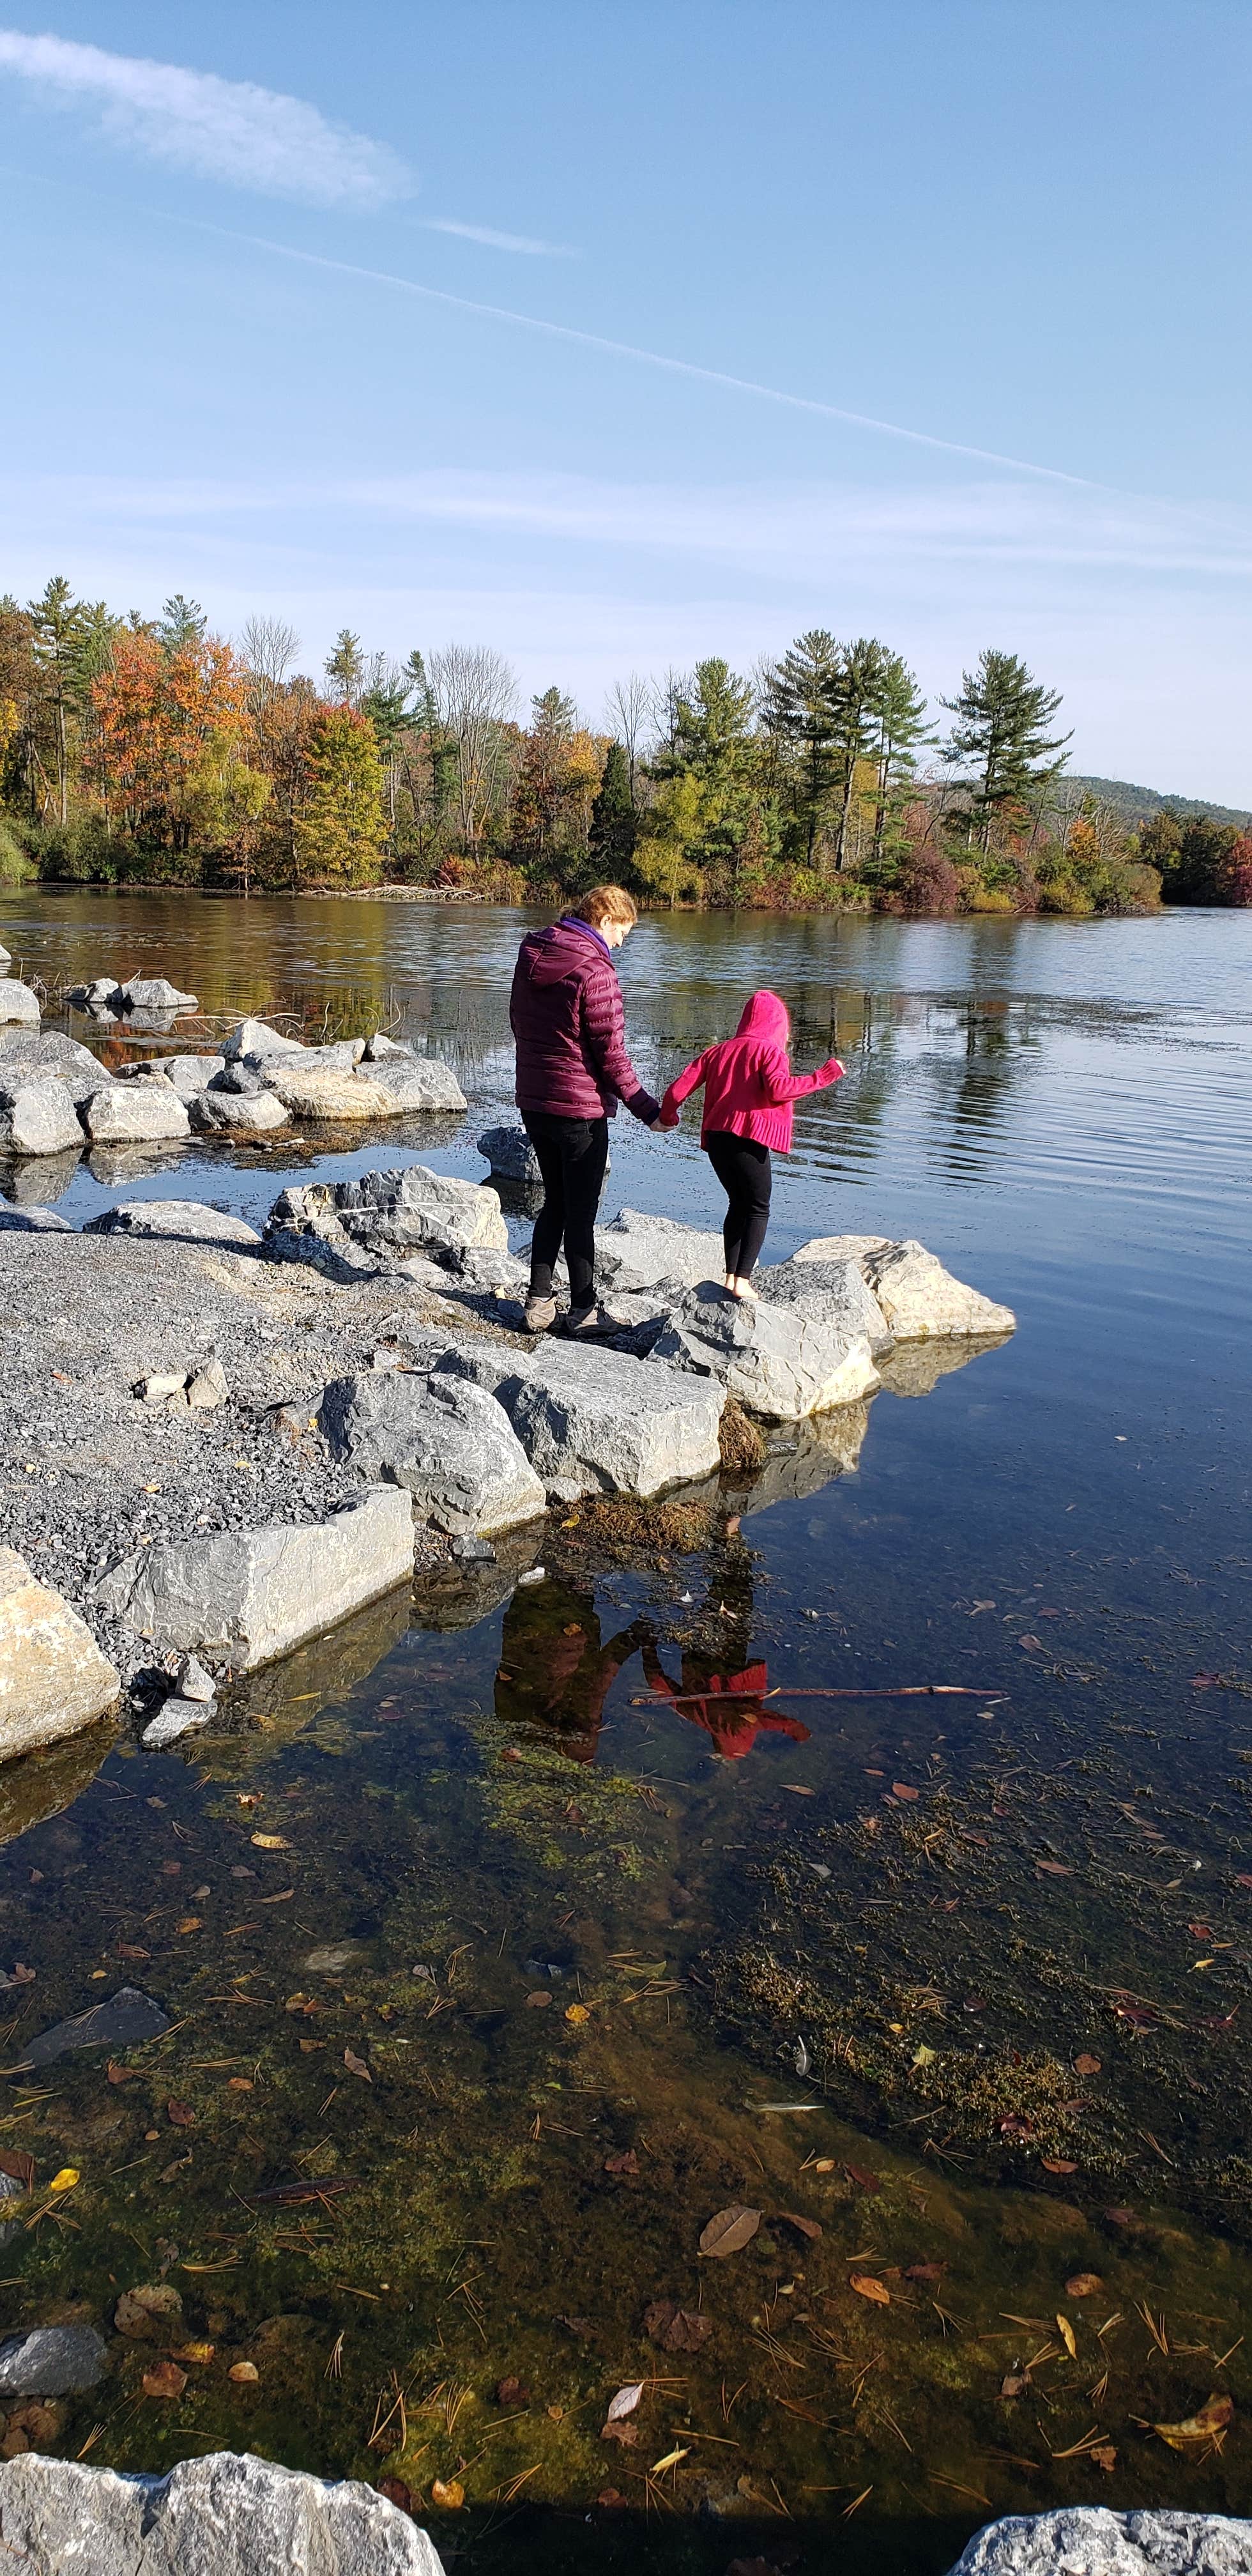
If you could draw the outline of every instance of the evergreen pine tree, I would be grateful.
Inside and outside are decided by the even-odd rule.
[[[971,844],[976,835],[984,856],[988,852],[993,824],[1010,808],[1023,805],[1062,772],[1064,748],[1073,735],[1049,736],[1047,729],[1061,704],[1061,695],[1037,682],[1019,657],[989,648],[983,652],[975,673],[964,672],[958,698],[940,702],[956,719],[944,755],[953,762],[976,762],[969,805],[963,819]]]
[[[609,743],[600,785],[592,807],[589,837],[590,857],[598,878],[619,881],[632,869],[639,822],[631,799],[629,766],[624,746],[616,739]]]

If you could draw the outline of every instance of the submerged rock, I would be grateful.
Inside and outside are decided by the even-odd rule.
[[[326,1387],[318,1420],[334,1455],[349,1458],[365,1477],[385,1477],[411,1492],[418,1517],[451,1534],[494,1532],[534,1518],[546,1510],[545,1490],[499,1403],[478,1386],[453,1376],[390,1371],[366,1372],[336,1381]]]
[[[837,1321],[820,1320],[806,1310],[738,1300],[712,1286],[688,1291],[653,1346],[646,1367],[667,1364],[672,1368],[714,1377],[752,1411],[775,1421],[795,1421],[857,1400],[878,1388],[879,1380],[864,1332],[847,1332]]]
[[[82,2392],[96,2385],[103,2374],[106,2348],[99,2333],[85,2325],[40,2326],[0,2344],[0,2402],[19,2397],[54,2397]],[[0,2506],[0,2546],[9,2544],[9,2531]],[[0,2494],[5,2473],[0,2469]]]
[[[158,1713],[143,1729],[140,1740],[147,1750],[159,1750],[176,1741],[188,1731],[207,1724],[211,1714],[211,1704],[172,1696],[167,1699]]]
[[[533,1356],[485,1342],[449,1346],[438,1368],[466,1377],[496,1396],[547,1493],[560,1501],[598,1492],[645,1499],[673,1485],[702,1477],[719,1467],[719,1428],[725,1390],[666,1368],[594,1346],[548,1341]]]
[[[331,2484],[247,2454],[220,2452],[181,2462],[165,2477],[135,2477],[28,2452],[0,2467],[0,2548],[17,2568],[48,2571],[72,2567],[79,2576],[231,2576],[274,2576],[274,2570],[307,2571],[307,2576],[444,2576],[441,2561],[425,2532],[377,2491],[355,2480]]]
[[[262,1237],[242,1219],[204,1203],[177,1199],[155,1199],[119,1203],[84,1225],[83,1232],[247,1246],[258,1246]]]
[[[76,1732],[109,1709],[120,1695],[120,1675],[101,1653],[88,1627],[60,1594],[39,1582],[18,1552],[0,1545],[0,1760],[6,1760]]]
[[[97,1597],[109,1612],[161,1650],[193,1651],[203,1645],[222,1651],[236,1670],[250,1670],[284,1654],[411,1576],[415,1554],[411,1496],[397,1487],[377,1487],[322,1522],[225,1532],[135,1551],[99,1583]]]
[[[82,1137],[74,1101],[66,1084],[53,1072],[28,1073],[17,1067],[10,1069],[0,1063],[0,1150],[31,1157],[60,1153],[81,1145]]]
[[[22,2069],[44,2067],[71,2053],[98,2046],[117,2047],[134,2045],[162,2034],[169,2028],[168,2017],[158,2003],[137,1989],[125,1987],[76,2016],[52,2026],[29,2044],[21,2061]]]
[[[969,2544],[949,2576],[1079,2576],[1248,2576],[1252,2566],[1252,2521],[1171,2510],[1114,2511],[1103,2507],[1067,2507],[1033,2516],[1010,2516],[984,2527]]]

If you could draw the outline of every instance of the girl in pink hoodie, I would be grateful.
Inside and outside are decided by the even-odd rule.
[[[711,1046],[673,1081],[661,1105],[660,1124],[675,1127],[681,1103],[698,1085],[705,1087],[701,1141],[730,1202],[723,1230],[727,1292],[736,1297],[755,1298],[750,1282],[768,1227],[772,1181],[771,1149],[788,1152],[792,1144],[794,1100],[840,1080],[845,1068],[833,1056],[814,1074],[792,1075],[788,1055],[790,1024],[786,1005],[771,991],[757,991],[746,1006],[734,1039]]]

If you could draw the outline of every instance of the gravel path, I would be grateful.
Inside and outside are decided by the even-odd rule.
[[[104,1651],[129,1679],[151,1653],[104,1616],[91,1594],[98,1578],[141,1540],[178,1539],[224,1529],[320,1520],[360,1488],[357,1477],[331,1459],[307,1424],[328,1378],[365,1365],[388,1337],[451,1321],[438,1300],[394,1276],[336,1287],[316,1272],[215,1248],[116,1236],[0,1234],[0,1534],[87,1618]],[[213,1411],[172,1411],[135,1397],[134,1384],[150,1372],[191,1370],[215,1355],[225,1371],[229,1396]],[[446,1545],[419,1535],[419,1561],[434,1561]]]

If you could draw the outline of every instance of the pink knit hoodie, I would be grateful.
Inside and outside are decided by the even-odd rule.
[[[774,992],[757,991],[744,1009],[735,1038],[711,1046],[676,1078],[666,1093],[661,1109],[662,1122],[676,1124],[679,1106],[696,1086],[704,1085],[702,1139],[711,1133],[730,1132],[784,1152],[791,1149],[793,1128],[792,1101],[837,1082],[845,1070],[834,1056],[813,1074],[792,1075],[787,1053],[791,1025],[785,1004]]]

